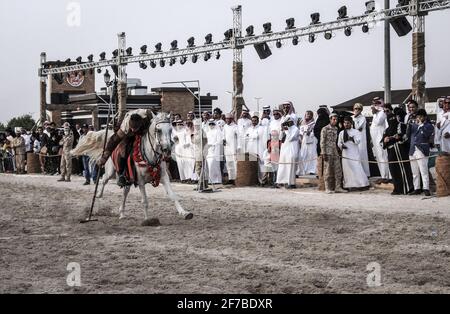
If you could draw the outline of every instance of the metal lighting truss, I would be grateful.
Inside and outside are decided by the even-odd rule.
[[[296,37],[301,37],[349,28],[355,27],[395,18],[409,16],[413,16],[439,10],[450,9],[450,0],[421,1],[418,6],[412,0],[412,4],[386,10],[377,11],[360,16],[347,18],[325,23],[321,23],[299,28],[248,37],[231,38],[231,40],[195,47],[131,56],[126,56],[123,46],[125,39],[123,38],[122,45],[119,45],[119,57],[108,60],[78,64],[69,66],[50,68],[46,68],[44,63],[39,70],[39,75],[42,76],[113,66],[123,67],[131,63],[135,63],[155,61],[204,54],[228,49],[239,50],[243,47],[251,45],[289,39]],[[234,33],[240,33],[238,29],[234,29]],[[124,35],[123,33],[118,36]]]

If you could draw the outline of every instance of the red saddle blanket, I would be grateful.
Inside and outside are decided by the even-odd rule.
[[[116,172],[119,172],[120,167],[119,162],[120,158],[126,158],[127,162],[127,166],[125,172],[125,176],[129,184],[137,186],[138,182],[137,171],[136,166],[140,168],[146,168],[145,177],[146,184],[151,183],[154,187],[158,187],[160,183],[161,175],[161,168],[160,163],[156,165],[150,165],[143,157],[141,151],[141,136],[135,136],[131,155],[127,153],[126,142],[122,141],[113,152],[111,157],[113,161]]]

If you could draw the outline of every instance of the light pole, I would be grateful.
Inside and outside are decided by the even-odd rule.
[[[264,99],[261,97],[255,97],[254,99],[256,100],[257,104],[257,111],[259,115],[260,107],[260,100]]]

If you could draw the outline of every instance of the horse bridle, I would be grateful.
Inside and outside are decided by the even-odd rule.
[[[160,153],[156,150],[157,149],[161,147],[162,147],[158,132],[156,132],[158,126],[162,124],[171,124],[170,120],[169,119],[165,119],[163,120],[158,122],[154,124],[156,143],[157,144],[156,149],[155,149],[155,148],[151,139],[150,133],[152,128],[152,123],[147,133],[147,136],[152,150],[156,159],[156,161],[154,162],[149,160],[148,156],[145,153],[145,149],[144,151],[141,147],[141,152],[145,159],[147,163],[148,163],[152,166],[156,166],[160,165],[161,161],[163,160],[162,155],[163,157],[163,152]]]

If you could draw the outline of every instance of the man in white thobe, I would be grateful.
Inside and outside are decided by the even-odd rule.
[[[344,117],[344,130],[340,132],[338,139],[338,146],[342,152],[342,164],[344,180],[344,188],[348,189],[363,188],[369,187],[369,182],[361,162],[360,163],[361,157],[359,149],[359,144],[361,140],[360,132],[352,128],[352,124],[353,122],[351,117]]]
[[[304,119],[299,129],[300,138],[301,138],[300,158],[297,173],[298,176],[311,175],[315,175],[317,167],[317,140],[314,134],[314,128],[315,124],[314,115],[312,111],[307,111]]]
[[[294,121],[291,117],[288,117],[282,125],[283,129],[282,134],[282,143],[280,153],[279,165],[277,175],[277,185],[286,185],[287,188],[295,188],[296,184],[296,169],[298,160],[299,148],[299,129],[295,126]]]
[[[195,172],[195,158],[193,138],[194,131],[193,124],[193,120],[188,120],[184,129],[183,146],[185,155],[184,162],[184,167],[183,171],[186,178],[191,181],[198,181],[198,178]]]
[[[298,124],[298,116],[296,115],[294,106],[292,102],[291,101],[287,101],[282,104],[283,111],[282,116],[282,123],[285,123],[289,117],[290,118],[293,120],[295,126],[299,125]]]
[[[260,184],[264,184],[264,162],[262,158],[264,150],[266,149],[266,144],[264,144],[264,128],[259,125],[259,117],[256,111],[252,116],[252,125],[247,129],[246,136],[246,151],[244,151],[250,155],[250,160],[257,160],[259,167],[258,172],[258,176]]]
[[[179,120],[175,121],[176,125],[172,132],[172,139],[174,143],[174,156],[176,161],[179,174],[181,182],[185,183],[186,181],[191,179],[191,174],[187,175],[186,170],[187,172],[186,165],[186,146],[187,144],[185,128],[183,121]]]
[[[354,115],[353,114],[353,119],[355,127],[355,130],[359,132],[360,141],[358,145],[360,156],[362,161],[362,165],[365,173],[367,177],[370,177],[370,171],[368,154],[367,145],[367,132],[366,134],[367,126],[367,122],[366,117],[362,114],[363,110],[363,105],[359,103],[354,105],[353,111]]]
[[[246,148],[246,136],[247,130],[252,124],[250,114],[248,110],[243,110],[241,117],[238,121],[237,126],[238,124],[238,131],[239,141],[238,148],[242,149],[243,154],[247,151]]]
[[[207,137],[207,144],[208,148],[207,155],[207,161],[209,176],[209,184],[222,184],[222,176],[220,164],[221,158],[221,151],[223,146],[223,142],[222,133],[219,127],[216,126],[216,122],[212,118],[209,122],[209,128],[206,133]]]
[[[378,98],[374,98],[372,107],[373,119],[372,124],[370,128],[370,132],[372,140],[373,148],[373,152],[378,165],[379,170],[382,178],[386,183],[390,178],[390,173],[389,171],[387,151],[383,147],[382,140],[383,142],[383,134],[387,127],[387,117],[384,111],[382,99]]]
[[[437,142],[440,147],[440,150],[445,154],[450,154],[450,98],[448,98],[444,100],[443,112],[439,122],[438,123],[438,140]]]
[[[277,138],[278,140],[281,132],[281,125],[282,121],[281,120],[282,116],[280,111],[278,110],[274,110],[273,113],[273,118],[270,122],[269,127],[269,134],[271,134],[272,135],[274,131],[277,132]]]
[[[226,114],[226,124],[223,128],[224,150],[227,172],[228,170],[228,176],[229,184],[234,184],[237,176],[237,163],[238,141],[238,129],[237,125],[234,121],[232,114]]]
[[[443,96],[442,97],[438,99],[436,106],[436,118],[435,133],[435,137],[434,141],[436,145],[439,145],[439,140],[440,140],[439,136],[440,132],[438,125],[439,123],[442,119],[445,112],[444,109],[444,105],[446,98],[447,97]]]

